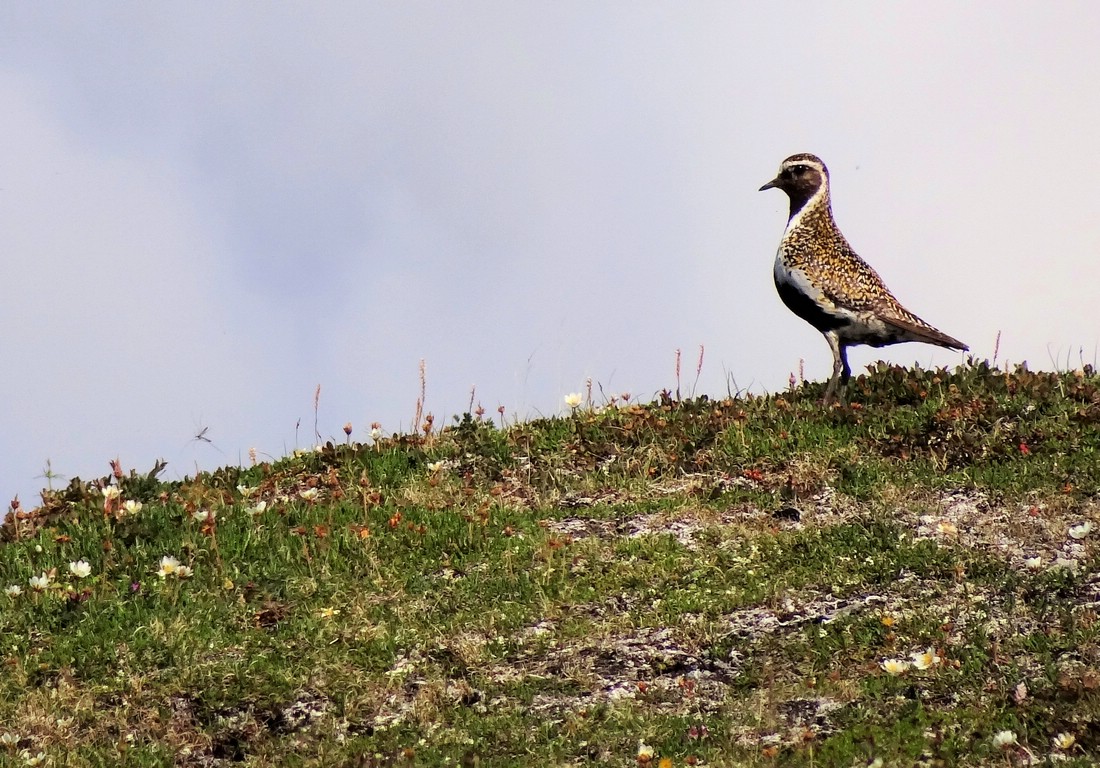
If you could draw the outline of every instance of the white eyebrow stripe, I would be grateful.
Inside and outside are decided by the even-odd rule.
[[[820,163],[813,160],[806,159],[804,160],[792,160],[786,161],[783,165],[783,169],[792,168],[798,166],[805,166],[813,168],[821,172],[824,172],[824,166]]]

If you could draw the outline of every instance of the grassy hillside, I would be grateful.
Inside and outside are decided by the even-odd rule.
[[[636,766],[1013,766],[1045,761],[1080,767],[1100,762],[1100,376],[1090,369],[1062,374],[998,371],[980,363],[951,372],[878,367],[855,380],[851,408],[825,408],[820,384],[773,396],[576,408],[574,415],[499,428],[468,414],[441,432],[337,446],[247,468],[230,467],[173,484],[131,471],[48,494],[41,509],[8,514],[0,555],[0,760],[2,765],[107,766]]]

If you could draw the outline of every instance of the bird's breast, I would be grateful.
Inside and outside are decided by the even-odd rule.
[[[784,250],[780,249],[776,257],[773,267],[773,277],[777,288],[782,296],[786,292],[794,292],[815,303],[821,305],[823,309],[830,309],[835,307],[819,286],[815,285],[804,269],[791,263]]]
[[[838,307],[819,287],[814,284],[805,271],[797,267],[793,267],[786,261],[781,249],[773,266],[774,282],[779,296],[788,309],[820,331],[825,332],[847,325],[850,321],[849,312]]]

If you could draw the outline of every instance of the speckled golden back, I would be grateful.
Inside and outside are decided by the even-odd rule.
[[[821,203],[803,212],[797,224],[786,232],[781,243],[782,258],[789,269],[801,269],[810,281],[835,305],[858,311],[865,311],[896,316],[926,328],[933,328],[904,308],[887,287],[876,271],[857,255],[834,223],[827,196]]]

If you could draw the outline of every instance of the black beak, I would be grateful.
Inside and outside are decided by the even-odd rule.
[[[778,186],[779,178],[778,177],[761,186],[758,191],[764,191],[771,188],[775,188]]]

